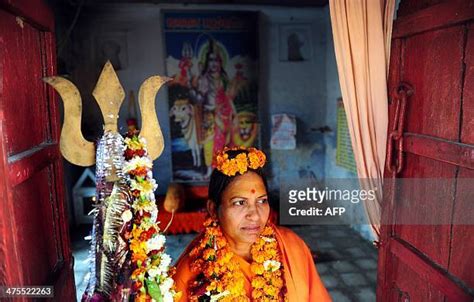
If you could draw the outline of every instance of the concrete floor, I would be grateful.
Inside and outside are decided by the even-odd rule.
[[[377,251],[370,242],[365,240],[353,230],[347,226],[300,226],[291,228],[301,236],[316,255],[316,263],[317,269],[334,302],[358,301],[365,302],[375,301],[375,297],[377,262]],[[88,272],[88,265],[85,261],[88,253],[88,242],[80,239],[83,235],[76,235],[73,242],[73,252],[75,260],[75,276],[78,302],[87,285],[86,276]],[[195,234],[167,236],[167,251],[171,256],[173,260],[177,259],[184,248],[194,238]],[[87,234],[87,229],[82,229],[78,234]]]

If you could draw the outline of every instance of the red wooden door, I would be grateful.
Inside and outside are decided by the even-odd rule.
[[[379,301],[473,301],[474,285],[474,225],[452,223],[473,214],[474,189],[474,1],[436,1],[402,0],[394,26],[389,81],[389,89],[394,92],[402,82],[412,86],[413,94],[406,97],[406,109],[402,132],[403,141],[401,145],[396,142],[390,145],[393,152],[392,157],[387,160],[388,164],[397,162],[397,152],[401,152],[403,163],[400,173],[396,174],[386,167],[383,212],[383,219],[388,223],[382,227],[382,244],[379,255],[379,263],[377,297]],[[394,178],[433,178],[438,180],[432,184],[412,190],[394,190]],[[390,130],[400,121],[396,113],[396,106],[403,99],[392,97],[389,104]],[[418,217],[418,222],[411,225],[399,223],[400,217]],[[421,219],[445,218],[444,222],[424,226]]]
[[[53,26],[54,18],[49,8],[41,1],[0,1],[0,199],[0,286],[36,286],[45,285],[54,286],[54,301],[75,301],[72,261],[64,202],[62,161],[59,151],[59,120],[58,103],[51,88],[42,82],[42,77],[55,74],[55,52]]]

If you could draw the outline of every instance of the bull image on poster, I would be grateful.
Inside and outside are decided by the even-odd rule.
[[[169,86],[169,108],[172,148],[173,177],[175,181],[208,181],[212,168],[212,154],[226,146],[253,146],[258,143],[257,56],[257,14],[250,12],[164,12],[164,32],[166,48],[166,62],[167,72],[173,79]]]

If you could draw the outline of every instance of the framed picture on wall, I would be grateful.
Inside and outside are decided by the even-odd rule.
[[[298,62],[311,61],[312,55],[311,24],[307,23],[308,24],[302,23],[298,24],[294,23],[287,24],[283,24],[279,25],[279,60],[286,62]]]
[[[240,146],[250,147],[259,145],[258,100],[258,35],[256,31],[258,14],[254,12],[238,11],[179,11],[172,10],[163,12],[163,26],[165,42],[166,66],[167,73],[173,80],[168,83],[168,90],[172,159],[173,182],[207,182],[212,172],[213,154],[227,146],[229,147]]]

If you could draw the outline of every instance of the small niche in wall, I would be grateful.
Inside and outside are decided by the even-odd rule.
[[[110,60],[115,70],[122,70],[127,69],[128,61],[127,37],[126,33],[104,33],[98,35],[95,40],[96,49],[95,54],[96,62],[98,66],[103,66],[107,60]]]
[[[347,119],[343,103],[342,98],[339,98],[337,102],[337,138],[336,161],[336,165],[344,168],[354,173],[357,173],[356,165],[353,152],[350,135],[348,127]]]
[[[279,60],[283,62],[296,62],[311,61],[312,57],[311,25],[310,23],[306,24],[297,24],[290,23],[286,24],[279,24]]]

